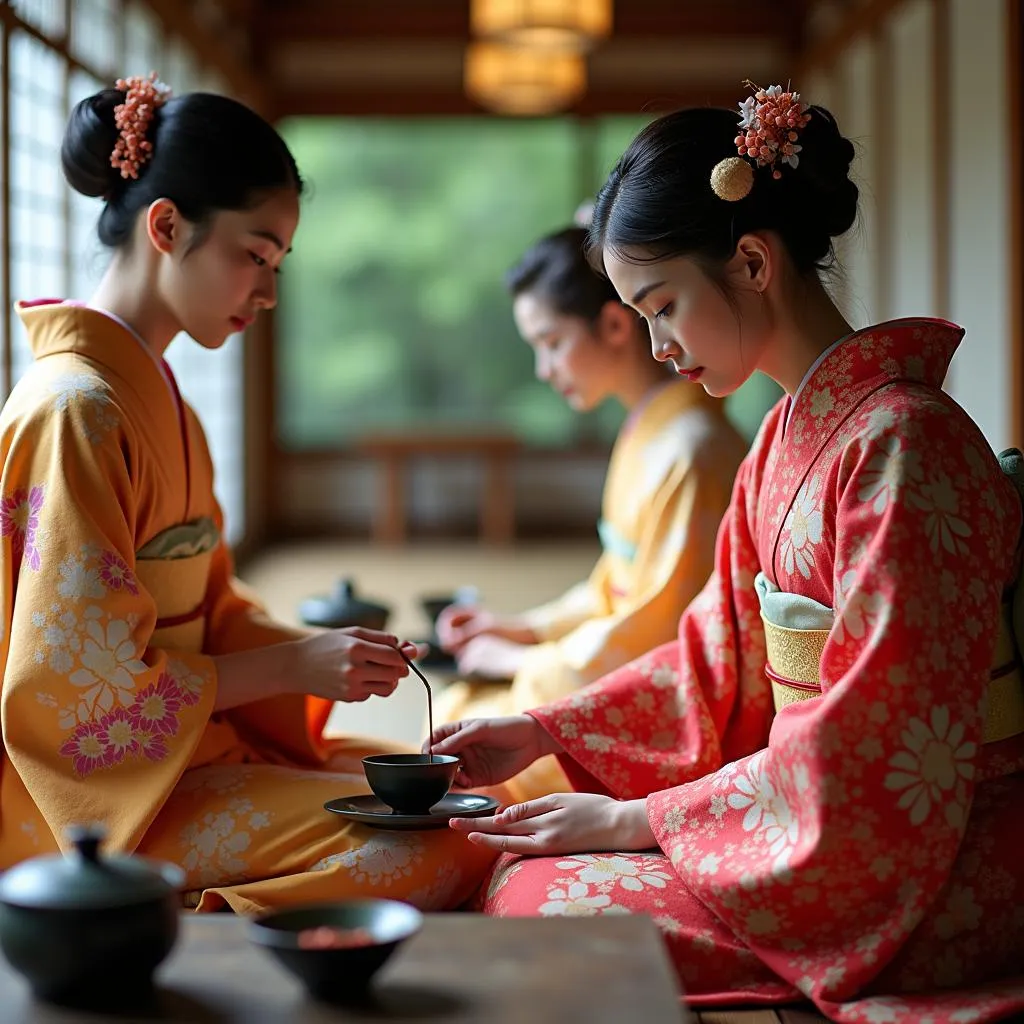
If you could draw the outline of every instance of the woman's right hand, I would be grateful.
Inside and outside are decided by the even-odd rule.
[[[437,635],[441,645],[448,653],[456,654],[471,640],[480,635],[492,635],[520,644],[535,644],[538,638],[533,630],[514,618],[501,619],[493,613],[478,607],[454,604],[444,609],[438,618],[436,625]]]
[[[302,692],[330,700],[352,703],[364,701],[374,695],[385,697],[393,692],[400,679],[408,675],[409,670],[401,652],[414,660],[420,653],[415,643],[401,641],[389,634],[360,627],[332,629],[294,642],[296,661],[293,668],[295,684]]]
[[[458,755],[461,760],[457,784],[464,788],[493,785],[510,779],[544,755],[561,752],[561,748],[545,729],[532,717],[526,714],[488,719],[473,719],[447,723],[435,729],[429,742],[429,748],[433,753]],[[423,749],[427,752],[428,744]]]

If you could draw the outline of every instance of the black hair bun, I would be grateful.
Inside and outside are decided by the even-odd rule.
[[[850,177],[850,169],[856,153],[853,144],[841,134],[834,118],[829,111],[819,106],[812,106],[810,110],[811,118],[801,132],[799,142],[802,147],[799,157],[798,178],[806,190],[804,201],[808,206],[808,214],[831,239],[840,236],[850,229],[856,220],[859,190]],[[784,175],[790,169],[782,168]]]
[[[63,138],[61,150],[62,168],[68,184],[77,192],[86,196],[109,198],[122,178],[119,170],[111,165],[111,157],[119,136],[114,117],[114,108],[124,102],[125,94],[120,90],[108,88],[79,102],[71,113]]]

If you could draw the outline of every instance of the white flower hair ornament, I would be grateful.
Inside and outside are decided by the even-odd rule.
[[[756,91],[739,104],[740,118],[738,124],[741,130],[734,140],[739,155],[721,160],[713,167],[710,178],[711,188],[719,198],[732,203],[748,196],[754,185],[754,167],[771,167],[773,180],[782,177],[780,165],[798,166],[801,147],[798,143],[799,135],[812,116],[798,92],[776,85],[763,89],[748,81],[745,83]]]

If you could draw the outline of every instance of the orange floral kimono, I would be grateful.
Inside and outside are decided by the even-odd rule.
[[[494,914],[650,913],[662,929],[689,999],[696,1004],[779,1003],[810,997],[831,1020],[877,1024],[959,1024],[1006,1019],[1024,1011],[1024,715],[1020,649],[1024,628],[1024,596],[1020,583],[1021,500],[973,422],[940,387],[962,330],[935,320],[901,320],[859,331],[828,352],[791,403],[786,397],[769,416],[742,469],[718,540],[716,573],[680,622],[679,637],[572,697],[531,712],[568,752],[560,761],[576,788],[643,799],[659,849],[647,853],[500,860],[484,902]]]
[[[37,360],[12,393],[0,416],[0,662],[2,666],[0,776],[0,870],[30,856],[57,849],[70,822],[102,821],[112,849],[140,852],[182,865],[201,911],[228,904],[240,912],[299,901],[377,894],[408,900],[426,909],[452,908],[474,891],[492,858],[448,830],[423,833],[382,832],[344,822],[321,809],[326,800],[367,791],[359,758],[376,749],[361,741],[323,739],[330,703],[315,698],[281,697],[215,714],[216,673],[212,656],[293,640],[300,634],[270,622],[234,580],[213,491],[211,462],[200,423],[178,394],[171,373],[119,322],[98,310],[53,302],[18,306]]]

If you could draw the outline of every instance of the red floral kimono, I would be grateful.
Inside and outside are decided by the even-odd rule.
[[[718,539],[716,573],[680,621],[679,637],[583,691],[532,713],[567,750],[561,762],[575,788],[646,800],[659,851],[499,860],[486,895],[486,910],[496,914],[650,913],[664,932],[688,999],[696,1005],[811,1000],[836,1021],[955,1024],[1003,1019],[1024,1009],[1024,718],[1019,646],[1024,594],[1012,590],[1020,569],[1021,501],[975,424],[940,387],[963,331],[940,320],[900,320],[858,332],[829,352],[792,402],[786,398],[770,414],[738,478]]]

